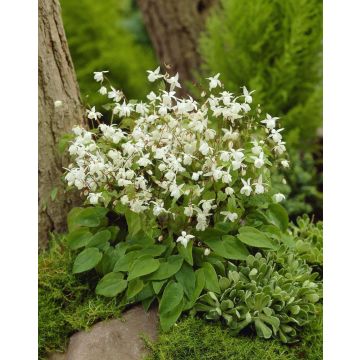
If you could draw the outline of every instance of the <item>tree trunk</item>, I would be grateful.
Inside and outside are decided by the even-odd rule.
[[[174,69],[170,73],[178,72],[182,82],[194,80],[194,70],[199,69],[201,59],[197,49],[197,44],[199,35],[205,23],[205,19],[211,6],[215,4],[218,0],[138,0],[138,4],[143,16],[144,22],[156,52],[158,58],[164,70],[164,63],[169,65]]]
[[[38,122],[38,222],[39,247],[43,247],[47,244],[49,232],[54,231],[59,232],[66,229],[66,215],[75,198],[64,193],[64,187],[60,178],[67,163],[66,156],[61,156],[58,150],[58,142],[62,135],[70,131],[75,124],[82,124],[83,110],[80,100],[80,95],[72,61],[70,55],[61,18],[60,8],[58,0],[38,0],[38,14],[39,18],[38,27]],[[56,201],[51,200],[50,195],[54,188],[57,188]]]

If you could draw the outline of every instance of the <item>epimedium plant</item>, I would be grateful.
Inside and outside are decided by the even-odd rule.
[[[225,276],[226,261],[246,261],[251,253],[260,250],[277,250],[281,244],[289,241],[287,212],[279,203],[285,199],[283,194],[274,192],[271,185],[272,167],[288,167],[285,144],[282,140],[282,128],[278,128],[279,118],[262,114],[259,106],[252,110],[252,93],[244,87],[241,94],[237,96],[224,90],[218,74],[209,78],[209,90],[202,93],[198,102],[191,97],[181,98],[176,97],[176,89],[181,87],[177,75],[161,74],[159,68],[148,72],[148,81],[159,81],[159,92],[147,94],[148,102],[127,101],[122,92],[112,87],[104,72],[95,72],[94,77],[101,85],[99,92],[108,99],[104,107],[112,112],[111,124],[101,123],[102,114],[93,107],[87,111],[87,116],[96,125],[90,130],[78,127],[63,141],[70,142],[68,149],[73,161],[66,170],[65,180],[70,188],[76,188],[84,198],[84,206],[72,209],[68,215],[68,245],[78,253],[72,269],[75,274],[95,270],[101,277],[96,288],[96,294],[110,297],[121,296],[123,305],[140,301],[147,310],[156,299],[159,303],[160,325],[167,331],[176,321],[182,312],[192,309],[203,292],[221,293],[218,275]]]

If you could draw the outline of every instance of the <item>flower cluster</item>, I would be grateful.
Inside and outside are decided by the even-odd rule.
[[[191,237],[187,235],[194,227],[201,232],[214,222],[214,215],[222,221],[240,222],[242,202],[248,197],[268,193],[273,196],[273,201],[278,202],[285,198],[282,194],[271,194],[270,173],[271,166],[290,166],[285,158],[286,148],[282,136],[283,128],[277,129],[278,117],[262,116],[260,107],[251,110],[252,94],[244,87],[239,97],[224,90],[218,74],[209,78],[209,91],[203,91],[198,102],[191,97],[181,98],[176,97],[176,88],[181,88],[178,75],[161,74],[159,68],[154,71],[148,71],[148,81],[163,81],[168,89],[149,93],[146,102],[127,101],[122,92],[104,84],[106,72],[96,72],[94,78],[102,84],[99,92],[109,99],[112,112],[112,123],[100,123],[101,114],[93,107],[87,111],[88,118],[99,122],[98,128],[90,131],[80,127],[73,128],[74,138],[68,149],[74,161],[66,171],[65,178],[69,186],[74,186],[83,192],[91,205],[105,202],[106,206],[113,207],[120,204],[134,212],[171,221],[177,218],[185,218],[178,241],[185,246]]]

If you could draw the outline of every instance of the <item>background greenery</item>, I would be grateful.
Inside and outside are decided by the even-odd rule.
[[[128,98],[143,98],[151,89],[150,83],[146,81],[146,70],[155,68],[157,64],[154,53],[134,2],[130,0],[108,0],[104,1],[82,0],[61,0],[62,16],[70,50],[81,92],[85,102],[95,106],[100,104],[101,95],[95,96],[100,86],[93,80],[93,72],[106,70],[110,71],[113,85],[118,89],[122,89]]]

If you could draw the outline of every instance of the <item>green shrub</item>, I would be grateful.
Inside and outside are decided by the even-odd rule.
[[[256,360],[260,359],[273,360],[295,360],[299,359],[314,360],[318,360],[322,359],[322,329],[318,322],[313,325],[314,329],[309,327],[301,343],[291,347],[283,344],[276,340],[264,340],[250,336],[246,336],[232,337],[228,330],[223,328],[218,324],[207,323],[200,319],[187,317],[178,322],[176,326],[172,328],[169,333],[161,333],[158,342],[154,343],[147,342],[152,354],[145,359],[147,360],[216,360],[220,359],[229,360]]]
[[[322,1],[316,0],[222,0],[220,10],[214,12],[207,21],[206,30],[200,41],[200,48],[204,65],[203,70],[207,73],[221,73],[221,78],[231,91],[237,91],[241,85],[256,91],[257,102],[266,103],[265,112],[282,116],[282,123],[287,129],[286,139],[288,143],[296,144],[305,149],[314,142],[316,131],[322,123]]]
[[[114,86],[121,87],[129,97],[144,98],[151,88],[148,82],[144,81],[147,69],[155,67],[156,62],[154,54],[142,25],[138,11],[133,6],[130,0],[123,1],[111,0],[102,1],[84,0],[61,0],[63,21],[82,96],[89,98],[84,98],[85,102],[101,106],[101,96],[97,92],[100,86],[93,81],[93,71],[111,70]]]
[[[228,275],[219,279],[221,294],[210,292],[200,297],[195,310],[206,313],[206,319],[215,320],[223,319],[235,335],[247,327],[254,327],[258,336],[262,338],[279,337],[281,341],[286,342],[296,341],[297,332],[300,328],[309,323],[315,318],[316,312],[315,304],[319,301],[321,294],[319,285],[315,281],[317,274],[312,272],[310,267],[303,261],[296,259],[292,253],[288,254],[280,267],[273,261],[277,256],[273,252],[269,252],[267,258],[258,253],[254,256],[250,255],[246,260],[246,265],[233,266],[229,268]]]
[[[71,273],[71,268],[73,263],[74,257],[66,245],[65,246],[63,237],[53,238],[49,251],[43,251],[39,256],[38,283],[38,325],[39,359],[45,359],[48,353],[56,351],[64,351],[69,337],[76,331],[86,329],[91,325],[97,321],[111,317],[120,317],[121,309],[116,299],[109,300],[105,298],[96,296],[91,288],[92,281],[87,281],[86,285]]]

